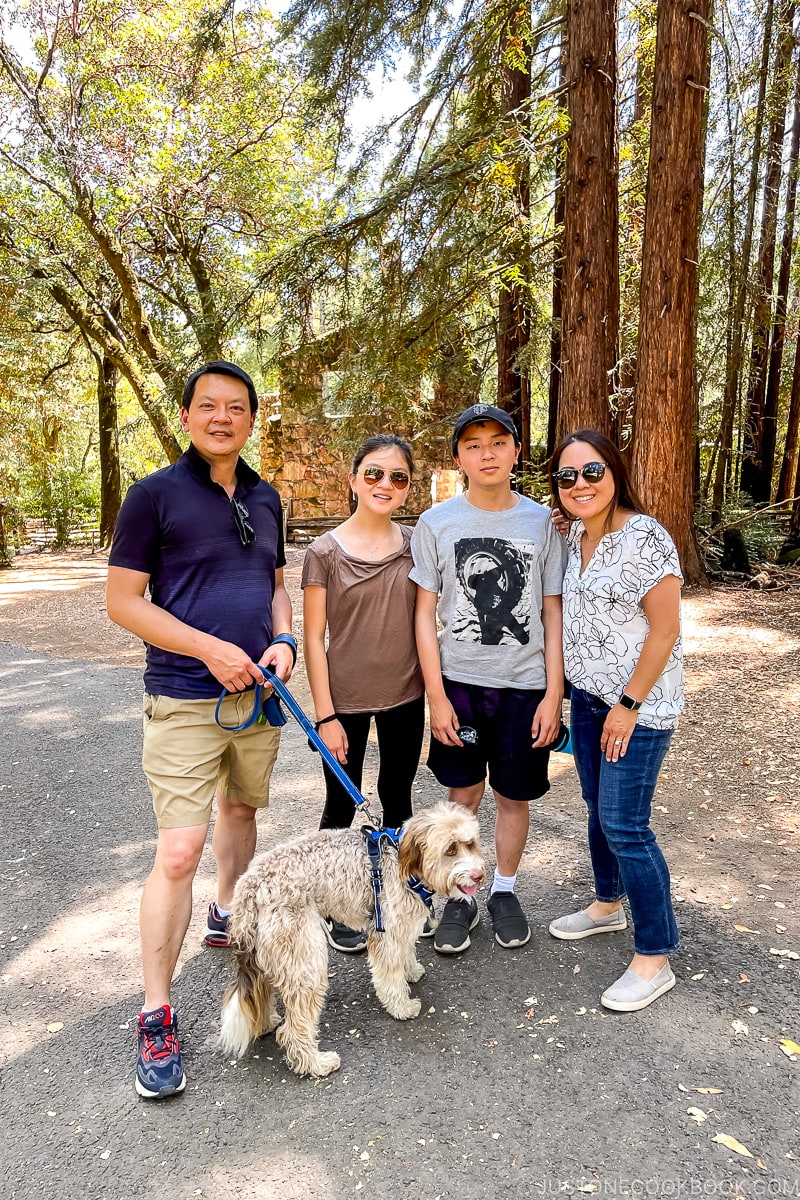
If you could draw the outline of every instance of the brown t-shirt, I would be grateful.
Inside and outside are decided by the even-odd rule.
[[[323,534],[310,545],[304,560],[301,584],[326,587],[326,611],[328,627],[328,666],[331,695],[336,712],[381,712],[415,700],[425,691],[414,637],[414,614],[417,586],[407,578],[413,564],[410,550],[411,528],[400,526],[403,537],[402,549],[377,562],[359,558],[347,552],[331,533]]]

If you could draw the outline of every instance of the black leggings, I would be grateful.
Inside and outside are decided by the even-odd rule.
[[[379,752],[378,796],[383,810],[383,826],[398,827],[412,814],[411,789],[420,758],[424,729],[424,695],[406,704],[373,714],[368,712],[341,714],[339,718],[348,739],[347,763],[342,765],[345,772],[360,791],[363,767],[371,717],[375,718]],[[351,827],[355,813],[355,804],[327,766],[323,763],[326,788],[326,801],[319,829]]]

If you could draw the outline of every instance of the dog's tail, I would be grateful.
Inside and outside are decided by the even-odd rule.
[[[234,911],[229,927],[236,977],[225,993],[221,1014],[220,1046],[227,1055],[241,1058],[252,1040],[275,1027],[279,1019],[275,1008],[273,987],[257,961],[256,948],[257,915],[251,911],[250,897],[245,887],[247,876],[239,881],[234,900]]]
[[[241,1058],[252,1040],[266,1030],[273,1021],[272,990],[256,963],[254,951],[236,948],[234,952],[236,963],[236,979],[227,990],[224,997],[221,1014],[220,1044],[225,1054],[237,1058]]]

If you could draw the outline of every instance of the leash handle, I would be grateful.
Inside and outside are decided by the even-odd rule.
[[[243,731],[251,726],[258,718],[261,712],[261,696],[264,684],[255,684],[253,709],[249,717],[244,723],[234,726],[226,726],[222,724],[219,717],[221,706],[225,698],[229,694],[242,694],[240,693],[229,693],[227,689],[223,689],[220,695],[216,705],[214,717],[216,724],[225,731],[230,732],[238,732]]]
[[[369,818],[373,820],[366,799],[345,772],[288,689],[285,683],[276,676],[269,668],[262,665],[262,669],[267,681],[306,734],[310,743],[320,754],[324,761],[357,808],[362,808]]]

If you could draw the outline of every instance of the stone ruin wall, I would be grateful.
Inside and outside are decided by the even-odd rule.
[[[260,407],[260,473],[274,484],[293,517],[347,517],[350,513],[350,493],[347,480],[350,465],[333,446],[332,431],[335,419],[315,419],[275,404],[275,397],[266,397]],[[443,438],[426,447],[414,442],[416,473],[407,504],[401,512],[416,514],[431,506],[431,479],[436,473],[435,486],[437,503],[456,493],[459,476],[453,465],[449,445]],[[399,436],[409,437],[409,431],[395,430]]]

